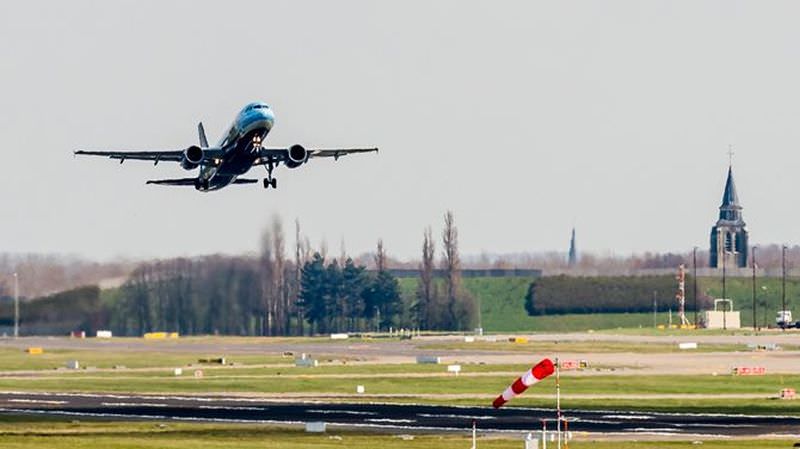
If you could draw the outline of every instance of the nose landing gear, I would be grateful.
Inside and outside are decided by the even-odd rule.
[[[195,184],[196,191],[197,190],[205,191],[209,190],[209,180],[207,179],[198,179]]]
[[[273,178],[266,178],[264,179],[263,180],[263,185],[265,189],[272,187],[273,189],[277,188],[277,179]]]

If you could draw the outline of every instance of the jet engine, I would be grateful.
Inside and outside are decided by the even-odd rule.
[[[289,147],[288,152],[287,158],[285,162],[285,165],[290,168],[297,168],[308,160],[309,152],[304,147],[298,144],[296,144]]]
[[[184,151],[180,164],[183,169],[187,170],[191,170],[199,166],[203,160],[204,156],[204,152],[200,147],[196,146],[191,146]]]

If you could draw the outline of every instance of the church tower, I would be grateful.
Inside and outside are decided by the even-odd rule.
[[[722,268],[724,263],[727,268],[743,268],[748,266],[748,232],[742,217],[742,208],[739,201],[732,172],[732,166],[729,167],[727,179],[721,205],[719,209],[719,219],[711,230],[710,237],[710,257],[709,266],[713,268]]]
[[[568,256],[568,267],[573,268],[577,263],[577,252],[576,245],[575,228],[573,227],[571,236],[570,245]]]

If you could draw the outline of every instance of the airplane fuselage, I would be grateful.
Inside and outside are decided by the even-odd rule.
[[[204,192],[219,190],[231,184],[257,184],[257,179],[240,178],[255,166],[262,166],[266,172],[262,181],[265,189],[276,189],[278,180],[273,176],[274,169],[281,165],[294,169],[303,166],[311,159],[326,158],[337,160],[344,155],[377,152],[378,148],[319,148],[307,149],[298,143],[287,147],[268,148],[262,145],[274,124],[274,113],[268,105],[262,102],[255,102],[249,104],[242,109],[216,146],[209,145],[203,124],[198,124],[199,145],[194,145],[181,149],[138,151],[116,150],[75,150],[74,155],[97,156],[107,157],[123,163],[127,160],[151,161],[156,165],[160,162],[178,163],[184,170],[200,169],[196,177],[148,180],[146,184],[193,187],[199,191]]]
[[[224,152],[218,164],[201,165],[200,169],[198,190],[205,191],[218,190],[234,182],[238,176],[242,175],[252,168],[256,160],[260,157],[258,149],[274,125],[274,114],[267,104],[259,102],[249,104],[243,108],[217,145]]]

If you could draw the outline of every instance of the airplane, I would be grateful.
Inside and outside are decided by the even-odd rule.
[[[232,184],[249,184],[258,183],[257,179],[239,178],[253,167],[260,165],[265,167],[267,175],[263,180],[264,189],[277,188],[277,182],[272,173],[281,163],[291,169],[297,168],[314,158],[331,158],[336,159],[347,154],[377,152],[379,148],[308,149],[298,144],[285,148],[266,148],[261,145],[273,126],[275,117],[273,111],[268,104],[261,102],[253,102],[244,107],[239,113],[232,124],[215,146],[209,146],[202,122],[198,123],[199,145],[194,145],[182,150],[152,151],[98,151],[76,150],[75,155],[103,156],[119,160],[120,164],[128,160],[144,160],[153,161],[155,166],[162,161],[179,163],[184,170],[200,168],[198,176],[189,178],[149,180],[147,184],[175,186],[193,186],[196,190],[204,192],[218,190]]]

